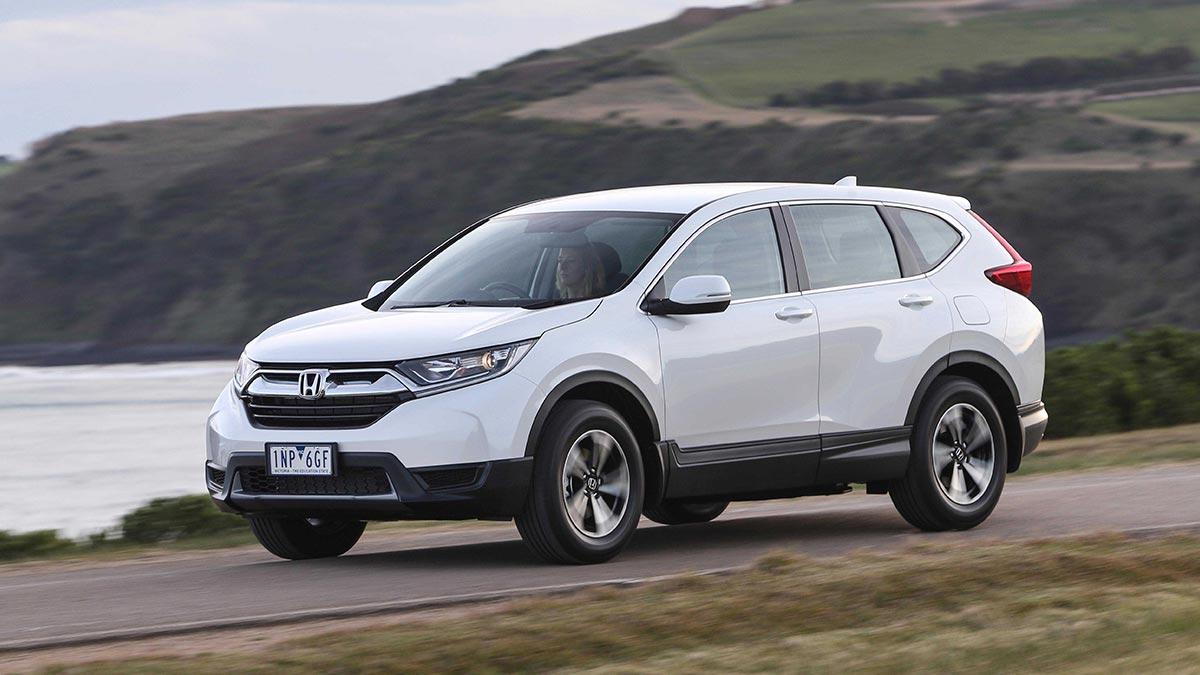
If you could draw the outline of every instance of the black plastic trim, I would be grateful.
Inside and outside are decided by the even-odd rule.
[[[739,499],[753,499],[793,495],[795,490],[814,485],[820,458],[820,444],[818,438],[805,438],[750,444],[693,449],[685,453],[673,442],[669,444],[671,452],[671,465],[665,498],[669,500],[704,498]],[[736,458],[716,459],[732,453]]]
[[[327,516],[348,519],[372,520],[502,518],[515,516],[524,506],[532,476],[533,458],[520,458],[482,463],[475,484],[447,490],[430,490],[392,454],[342,452],[338,460],[341,467],[378,467],[384,469],[392,486],[392,494],[360,496],[313,496],[248,494],[241,492],[238,470],[244,467],[264,467],[266,457],[261,453],[235,453],[224,468],[209,462],[208,466],[226,471],[226,485],[219,491],[210,490],[210,495],[220,510],[240,514],[318,517]],[[462,464],[419,468],[424,471],[459,468]]]
[[[999,376],[1005,384],[1014,402],[1020,399],[1012,377],[999,361],[988,355],[981,352],[971,351],[957,351],[939,359],[934,363],[922,378],[911,400],[905,420],[905,426],[912,426],[915,422],[922,400],[935,379],[953,365],[964,363],[973,363],[987,367]]]
[[[860,432],[848,432],[822,435],[821,440],[821,461],[817,476],[817,482],[862,482],[888,480],[902,477],[906,472],[911,452],[910,440],[912,429],[908,426]]]
[[[635,398],[641,406],[651,425],[652,442],[661,439],[658,420],[650,403],[636,385],[620,375],[607,371],[586,371],[569,377],[555,387],[546,397],[534,420],[525,450],[525,458],[533,456],[545,422],[554,406],[560,401],[567,392],[581,385],[600,383],[617,385]]]
[[[788,454],[796,454],[821,450],[821,437],[817,436],[804,437],[776,439],[758,442],[705,446],[687,449],[680,448],[676,445],[678,463],[683,466],[739,460],[762,458]]]
[[[910,452],[911,426],[699,447],[681,449],[673,440],[657,444],[667,451],[669,460],[664,495],[667,500],[710,499],[758,499],[844,492],[844,484],[883,481],[902,477],[907,469]]]
[[[695,315],[720,313],[725,311],[731,303],[731,298],[718,301],[694,304],[684,304],[675,302],[667,298],[661,298],[653,299],[648,296],[642,303],[641,310],[652,315]]]

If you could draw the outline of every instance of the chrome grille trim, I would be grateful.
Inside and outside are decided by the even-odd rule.
[[[402,393],[411,391],[401,380],[397,373],[388,369],[376,368],[362,369],[330,369],[327,389],[324,398],[332,398],[343,396],[370,396]],[[299,392],[299,374],[305,369],[299,368],[295,370],[259,370],[241,393],[242,395],[284,397],[297,397]]]
[[[240,393],[247,414],[254,427],[277,429],[343,429],[369,427],[401,404],[416,397],[395,372],[385,367],[329,368],[325,394],[318,399],[304,398],[300,395],[300,374],[308,367],[299,365],[292,368],[265,368],[257,372]]]

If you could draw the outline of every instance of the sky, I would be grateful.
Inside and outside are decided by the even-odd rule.
[[[586,38],[666,19],[689,6],[745,4],[745,0],[349,0],[0,0],[0,154],[15,158],[26,156],[33,141],[69,128],[203,111],[313,104],[371,102],[414,92],[483,70],[536,49],[563,46]]]

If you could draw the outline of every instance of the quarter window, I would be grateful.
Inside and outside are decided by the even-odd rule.
[[[780,294],[784,292],[784,274],[774,222],[769,209],[759,209],[731,216],[708,227],[689,243],[664,274],[663,294],[668,294],[676,282],[685,277],[696,275],[722,275],[729,282],[734,300]]]
[[[901,274],[894,244],[887,228],[875,207],[867,205],[796,205],[789,208],[801,246],[805,266],[812,289],[817,289],[901,278]]]
[[[961,234],[941,218],[929,213],[912,209],[893,207],[888,207],[890,215],[901,224],[910,237],[919,268],[919,273],[925,273],[937,266],[959,243],[962,238]]]

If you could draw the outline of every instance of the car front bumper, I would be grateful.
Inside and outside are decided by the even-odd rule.
[[[221,510],[246,514],[289,514],[310,517],[333,516],[358,519],[423,519],[509,517],[520,511],[527,494],[533,459],[525,457],[527,441],[544,394],[531,381],[513,372],[468,387],[405,401],[371,425],[361,428],[266,428],[253,424],[232,383],[221,392],[208,418],[206,476],[210,494]],[[265,476],[266,449],[269,444],[305,445],[336,444],[335,476],[327,479]],[[447,480],[445,476],[466,475],[470,480]]]

